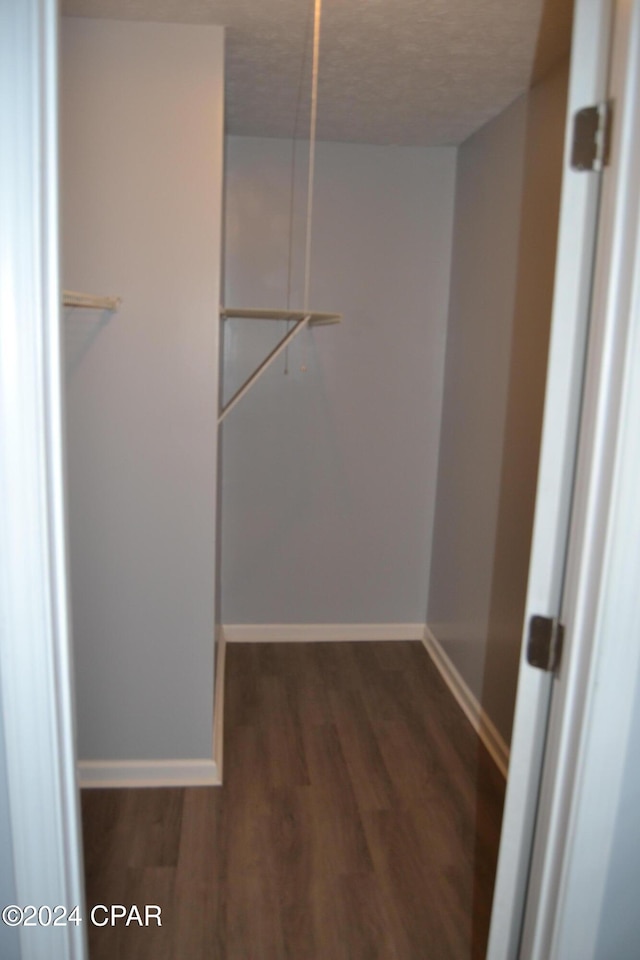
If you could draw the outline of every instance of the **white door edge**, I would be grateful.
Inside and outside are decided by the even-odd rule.
[[[57,94],[57,5],[55,0],[10,0],[0,6],[0,280],[0,532],[0,686],[17,906],[79,907],[83,912],[83,883],[75,761],[71,654],[68,616],[62,422],[58,229]],[[27,960],[84,960],[86,923],[68,925],[20,927],[20,956]]]
[[[640,1],[617,4],[609,95],[613,100],[614,118],[611,165],[604,174],[583,422],[563,614],[566,625],[566,657],[554,690],[526,917],[521,952],[522,960],[545,960],[577,957],[588,960],[596,955],[598,931],[640,657],[638,638],[640,599],[635,576],[640,568],[640,520],[636,482],[640,473],[638,349],[640,330],[638,274],[640,261]]]
[[[555,285],[541,452],[517,698],[511,746],[509,773],[488,949],[487,960],[513,960],[518,954],[527,890],[552,678],[526,663],[526,626],[534,613],[554,617],[559,614],[570,517],[574,469],[592,281],[594,244],[599,196],[598,175],[573,172],[569,163],[574,112],[606,98],[613,0],[577,0],[574,21]]]

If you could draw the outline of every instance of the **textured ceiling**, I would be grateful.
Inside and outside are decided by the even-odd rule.
[[[568,53],[571,27],[571,0],[324,0],[320,57],[318,136],[322,139],[376,143],[433,145],[459,143],[499,112]],[[308,92],[310,84],[310,26],[313,0],[61,0],[63,14],[123,19],[222,24],[227,27],[226,105],[228,133],[291,138],[297,123],[297,136],[303,136],[308,123]]]

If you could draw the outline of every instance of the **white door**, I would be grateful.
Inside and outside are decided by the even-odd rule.
[[[529,665],[526,655],[528,627],[532,615],[560,618],[561,612],[584,373],[601,174],[573,171],[570,164],[574,116],[579,109],[607,100],[609,42],[614,0],[576,0],[565,140],[564,165],[553,312],[538,485],[516,705],[511,747],[509,773],[487,960],[514,960],[518,953],[528,881],[553,679],[552,675]]]
[[[640,3],[611,0],[576,0],[554,311],[537,500],[510,768],[487,960],[548,960],[552,957],[585,959],[590,953],[554,952],[559,936],[558,915],[571,806],[577,795],[579,746],[594,649],[592,641],[596,596],[604,583],[602,519],[609,511],[611,459],[607,450],[622,420],[616,371],[624,365],[626,345],[619,332],[626,321],[619,302],[622,285],[631,283],[633,268],[624,269],[624,219],[629,191],[637,181],[637,155],[632,154],[635,126]],[[572,171],[570,165],[574,115],[578,109],[613,98],[614,121],[611,165],[602,173]],[[528,623],[534,614],[558,619],[567,626],[561,667],[555,676],[530,666],[526,658]],[[573,927],[589,927],[588,914]]]

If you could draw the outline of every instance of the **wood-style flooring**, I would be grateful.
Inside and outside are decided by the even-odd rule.
[[[163,927],[89,927],[91,960],[379,960],[481,960],[485,955],[505,784],[419,642],[337,644],[238,644],[227,647],[225,722],[225,784],[220,788],[84,790],[82,798],[88,908],[94,904],[161,905]]]

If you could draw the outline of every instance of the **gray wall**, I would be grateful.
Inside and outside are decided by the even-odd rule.
[[[224,623],[424,622],[435,495],[453,215],[455,152],[452,148],[422,149],[319,143],[317,153],[312,259],[311,308],[343,312],[343,324],[303,334],[290,351],[288,376],[278,362],[228,416],[223,429],[222,605]],[[291,144],[285,141],[230,137],[226,157],[226,304],[234,306],[286,306],[291,164]],[[228,396],[284,332],[265,323],[238,320],[225,322],[225,392]],[[302,144],[298,155],[294,222],[293,307],[301,307],[307,146]]]
[[[462,145],[458,157],[454,243],[438,485],[428,613],[429,626],[506,740],[510,739],[516,685],[533,515],[552,297],[567,82],[565,69],[553,74]]]
[[[65,311],[70,549],[80,759],[98,760],[211,758],[212,747],[218,332],[222,173],[223,34],[221,28],[69,18],[62,23],[63,280],[67,288],[123,296],[121,311],[111,317],[88,311]]]

